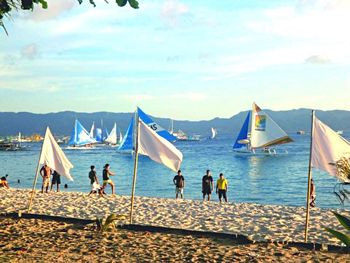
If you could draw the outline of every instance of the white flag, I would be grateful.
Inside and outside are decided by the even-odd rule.
[[[149,156],[153,161],[163,164],[172,170],[175,171],[179,170],[183,157],[182,153],[172,144],[167,140],[160,136],[140,120],[139,141],[139,153]]]
[[[66,177],[70,180],[73,181],[73,179],[69,170],[74,167],[73,166],[67,158],[62,150],[57,143],[52,134],[49,128],[50,127],[47,127],[42,147],[42,151],[39,162],[41,164],[45,164],[55,171],[59,174]]]
[[[314,120],[314,131],[312,149],[312,167],[318,168],[327,172],[331,175],[337,177],[343,181],[350,181],[346,178],[337,176],[337,171],[335,163],[342,158],[350,158],[350,143],[347,141],[333,130],[315,117]]]

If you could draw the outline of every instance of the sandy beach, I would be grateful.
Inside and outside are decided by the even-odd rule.
[[[193,236],[119,230],[102,234],[96,231],[94,224],[85,225],[73,224],[52,221],[32,219],[13,219],[0,217],[0,262],[344,262],[350,262],[349,254],[307,250],[268,243],[264,244],[258,244],[240,245],[231,240],[222,238],[206,238]]]
[[[186,200],[164,199],[144,197],[135,197],[134,224],[161,226],[193,230],[231,233],[244,235],[255,241],[288,241],[303,242],[305,210],[303,207],[294,207],[270,205],[264,205],[245,203],[234,203],[220,204],[216,201],[208,202],[193,200]],[[96,196],[88,197],[87,193],[67,192],[53,192],[41,194],[37,191],[31,211],[32,213],[86,219],[93,219],[105,217],[112,213],[129,215],[130,197],[126,196],[109,196],[105,199]],[[310,215],[309,242],[338,245],[339,241],[323,230],[324,226],[342,230],[331,211],[318,208],[312,208]],[[0,209],[2,213],[8,212],[25,211],[30,191],[15,189],[0,189]],[[350,215],[349,211],[342,211],[346,215]],[[127,221],[118,223],[129,223]]]

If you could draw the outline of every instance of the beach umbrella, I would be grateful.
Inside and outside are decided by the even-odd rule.
[[[68,180],[73,181],[73,179],[70,174],[70,170],[73,166],[57,143],[48,126],[47,128],[45,134],[45,135],[41,149],[34,180],[33,187],[28,205],[28,212],[31,206],[35,191],[35,187],[36,185],[40,167],[40,165],[46,165],[57,172],[59,174],[66,177]]]
[[[310,152],[309,160],[308,179],[307,202],[305,229],[305,243],[307,240],[308,228],[310,204],[311,178],[312,168],[316,168],[322,170],[335,177],[342,182],[350,182],[350,179],[347,173],[344,173],[339,164],[344,161],[348,162],[350,155],[350,143],[336,132],[315,117],[315,112],[313,109],[311,120],[311,129]]]
[[[166,139],[159,135],[146,124],[137,116],[136,120],[136,133],[134,163],[134,170],[132,188],[131,202],[130,217],[130,224],[132,223],[133,207],[136,181],[138,162],[138,154],[146,155],[154,161],[164,165],[170,169],[176,171],[180,168],[183,157],[182,153],[170,142]]]

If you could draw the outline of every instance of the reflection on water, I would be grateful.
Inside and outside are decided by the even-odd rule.
[[[207,169],[211,170],[215,182],[222,171],[229,182],[228,198],[232,201],[243,202],[254,202],[264,204],[305,205],[307,186],[307,177],[309,136],[294,136],[295,142],[290,144],[283,145],[281,149],[286,150],[290,153],[273,156],[253,156],[236,155],[232,150],[233,138],[223,138],[216,140],[205,140],[198,142],[180,142],[175,145],[183,152],[184,160],[181,168],[186,182],[185,195],[186,199],[201,199],[201,179]],[[117,153],[115,148],[98,148],[90,150],[81,151],[73,150],[64,150],[74,167],[71,171],[75,182],[67,182],[64,178],[62,184],[68,183],[70,191],[81,191],[86,192],[90,190],[88,174],[90,165],[96,165],[98,176],[102,177],[102,170],[105,163],[110,163],[112,171],[116,172],[116,176],[112,178],[115,183],[117,194],[130,195],[133,169],[133,159],[131,155]],[[172,180],[175,173],[161,165],[151,161],[148,157],[140,156],[136,191],[136,195],[172,198],[175,196]],[[28,188],[32,185],[40,148],[40,144],[32,143],[26,152],[0,152],[1,169],[0,175],[9,174],[9,182],[12,187]],[[337,180],[328,175],[314,169],[313,174],[316,186],[317,196],[317,205],[323,207],[333,207],[340,208],[339,202],[333,192],[333,188]],[[21,183],[16,183],[19,178]],[[215,193],[213,199],[217,199]]]

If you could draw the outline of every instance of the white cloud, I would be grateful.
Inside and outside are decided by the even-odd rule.
[[[317,55],[312,56],[308,57],[305,61],[306,63],[315,64],[327,64],[331,63],[330,59],[326,57]]]
[[[55,19],[65,12],[70,10],[79,3],[75,0],[48,0],[48,8],[46,9],[42,9],[40,5],[35,5],[34,8],[33,12],[28,15],[27,18],[32,20],[39,21]]]
[[[34,59],[39,56],[38,47],[36,44],[29,44],[25,46],[21,49],[21,56],[22,58],[26,58],[32,60],[30,59]]]
[[[162,8],[161,9],[161,15],[165,22],[168,26],[175,26],[179,23],[179,18],[184,15],[189,13],[189,9],[188,6],[176,0],[166,0],[163,4]]]

